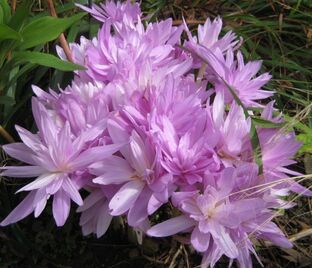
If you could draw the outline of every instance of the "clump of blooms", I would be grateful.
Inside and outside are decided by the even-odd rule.
[[[232,261],[236,259],[241,267],[252,267],[251,254],[256,255],[253,244],[255,239],[264,239],[282,247],[291,247],[291,244],[273,221],[280,211],[294,205],[284,199],[291,191],[311,195],[310,191],[287,177],[291,175],[301,175],[288,168],[300,146],[293,132],[285,132],[281,127],[283,120],[281,115],[274,115],[273,102],[262,101],[274,93],[261,89],[271,77],[266,73],[256,76],[261,67],[261,61],[244,62],[243,55],[239,50],[241,41],[232,31],[220,36],[223,21],[219,17],[198,27],[198,36],[193,36],[185,24],[175,28],[170,19],[149,24],[143,17],[138,4],[107,2],[99,6],[95,5],[91,8],[82,7],[102,23],[98,36],[91,40],[81,37],[80,43],[70,44],[75,62],[86,67],[84,71],[77,71],[70,85],[59,92],[52,91],[48,93],[35,86],[32,109],[38,131],[34,134],[20,127],[16,127],[22,142],[2,146],[11,157],[21,160],[26,165],[1,167],[1,176],[35,178],[19,190],[29,192],[23,201],[0,223],[4,226],[19,221],[33,212],[37,218],[46,206],[49,199],[53,199],[53,216],[57,225],[62,227],[68,217],[72,201],[78,205],[77,212],[81,213],[80,223],[84,236],[94,232],[99,237],[105,234],[114,216],[123,216],[129,225],[150,236],[163,237],[181,233],[197,251],[203,255],[202,267],[214,267],[223,254]],[[171,219],[156,223],[149,218],[168,202],[175,210]],[[80,194],[83,190],[90,194],[83,200]],[[256,133],[259,148],[255,148],[253,139]],[[65,58],[62,48],[58,48],[59,57]],[[258,116],[250,107],[263,110]],[[181,35],[184,30],[188,39],[182,42]],[[258,121],[269,123],[263,126]]]

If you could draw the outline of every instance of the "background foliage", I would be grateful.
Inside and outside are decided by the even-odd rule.
[[[243,49],[246,59],[263,59],[263,71],[269,71],[273,76],[272,81],[267,85],[267,89],[276,91],[275,100],[278,108],[282,110],[290,124],[298,133],[298,139],[304,143],[298,157],[299,163],[295,168],[304,173],[312,173],[312,115],[311,111],[312,83],[312,1],[308,0],[248,0],[236,1],[200,0],[142,0],[142,8],[145,13],[151,16],[151,20],[172,17],[176,25],[180,24],[183,15],[195,32],[199,23],[203,23],[207,17],[223,16],[226,30],[232,30],[244,38]],[[70,71],[82,67],[57,59],[55,49],[59,35],[64,32],[68,42],[78,41],[81,34],[91,38],[96,34],[98,23],[77,9],[72,0],[55,0],[54,4],[59,18],[50,17],[46,1],[32,0],[17,1],[17,9],[13,8],[15,1],[0,0],[0,118],[1,144],[8,143],[5,133],[9,133],[14,139],[19,140],[13,126],[18,124],[29,129],[34,127],[30,106],[31,85],[35,84],[44,89],[63,87],[68,84],[72,76]],[[104,238],[82,237],[78,223],[78,215],[73,213],[63,228],[58,229],[53,222],[50,211],[46,211],[39,219],[28,218],[19,223],[0,230],[0,267],[194,267],[200,263],[200,258],[186,246],[180,246],[178,237],[171,240],[165,239],[145,239],[143,246],[137,246],[134,235],[122,222],[117,219]],[[259,245],[258,250],[265,267],[312,267],[311,215],[312,201],[305,198],[299,198],[297,208],[291,210],[277,222],[295,243],[295,247],[290,250],[281,250],[265,245]],[[17,188],[24,181],[0,179],[0,212],[1,220],[21,199],[21,195],[13,195]],[[12,161],[2,152],[0,159],[3,165]],[[162,213],[157,217],[166,217],[166,207]],[[87,5],[87,0],[76,1]]]

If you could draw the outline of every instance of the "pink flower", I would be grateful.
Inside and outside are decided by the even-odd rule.
[[[90,148],[86,148],[86,143],[95,136],[92,131],[84,133],[76,138],[72,135],[68,122],[61,128],[57,127],[48,114],[46,108],[35,99],[33,99],[33,112],[36,123],[39,130],[39,134],[33,134],[20,127],[16,127],[21,138],[24,143],[16,143],[3,146],[3,149],[11,156],[30,165],[26,166],[13,166],[3,167],[4,171],[0,174],[4,176],[17,177],[37,177],[37,179],[23,187],[17,192],[24,191],[32,191],[17,208],[11,212],[9,216],[1,222],[2,226],[18,221],[34,211],[35,217],[39,216],[44,208],[49,197],[53,194],[53,215],[57,225],[62,226],[65,222],[69,214],[70,206],[70,199],[79,205],[83,203],[75,181],[78,172],[83,172],[92,163],[108,157],[119,149],[121,145],[109,145]],[[97,135],[102,134],[99,130]]]
[[[145,142],[137,132],[132,131],[130,136],[116,124],[116,122],[111,122],[109,126],[109,132],[113,138],[120,141],[119,137],[126,140],[130,139],[130,144],[121,150],[122,157],[116,156],[112,156],[101,162],[93,164],[90,168],[90,172],[97,176],[92,182],[103,185],[122,185],[109,202],[110,213],[115,216],[127,213],[128,223],[132,226],[138,226],[147,219],[148,215],[152,213],[162,204],[168,201],[170,193],[168,186],[170,182],[171,176],[166,174],[159,166],[158,156],[159,154],[149,139],[145,135]]]
[[[90,40],[81,35],[80,40],[80,44],[78,43],[70,43],[69,45],[74,63],[78,64],[85,67],[88,65],[89,60],[86,56],[86,52],[89,47],[96,46],[98,45],[98,42],[96,38],[94,38]],[[79,70],[78,72],[77,70],[73,72],[81,79],[86,82],[93,82],[93,78],[89,76],[87,71],[83,70]],[[64,51],[63,50],[60,46],[56,46],[56,50],[59,57],[64,60],[67,60],[67,58]]]
[[[185,42],[185,47],[194,48],[197,44],[214,51],[219,48],[224,54],[228,50],[234,49],[236,46],[240,46],[236,36],[232,31],[228,31],[222,38],[219,37],[221,32],[223,23],[221,18],[217,17],[212,21],[208,18],[204,25],[198,25],[197,34],[198,32],[198,37],[192,35],[187,26],[186,22],[184,21],[185,30],[188,36],[189,41]]]
[[[301,146],[301,143],[296,140],[295,132],[277,128],[259,128],[258,132],[260,141],[261,150],[263,166],[265,177],[268,182],[272,182],[287,178],[289,176],[287,175],[300,176],[303,174],[289,169],[288,166],[297,163],[292,159]],[[312,191],[302,186],[293,180],[290,179],[286,182],[277,183],[274,187],[276,189],[283,189],[287,191],[292,191],[296,193],[305,195],[312,196]],[[282,123],[283,121],[280,115],[273,117],[273,109],[274,102],[270,102],[264,109],[261,116],[263,119],[277,123]]]
[[[83,235],[88,235],[92,233],[96,234],[97,238],[103,236],[106,232],[110,224],[113,217],[109,212],[109,208],[108,206],[109,202],[109,198],[111,198],[116,191],[115,187],[92,187],[90,194],[85,198],[82,206],[78,207],[77,212],[81,212],[81,215],[79,223],[82,228]]]
[[[260,89],[266,84],[267,84],[271,77],[267,72],[257,77],[254,76],[260,71],[262,61],[252,61],[245,64],[244,63],[243,57],[240,51],[236,53],[236,62],[234,59],[234,53],[230,48],[226,53],[226,57],[218,47],[215,51],[213,51],[202,46],[197,46],[192,50],[197,55],[198,55],[208,63],[206,74],[207,80],[213,83],[215,91],[223,93],[227,104],[233,102],[233,96],[228,87],[231,87],[243,104],[247,107],[262,107],[257,101],[267,98],[273,95],[273,92]]]
[[[159,237],[172,235],[181,232],[194,248],[203,255],[202,267],[214,267],[223,254],[243,267],[252,268],[251,253],[257,257],[253,245],[253,239],[266,239],[281,247],[291,247],[290,243],[272,220],[279,215],[278,210],[293,207],[294,203],[281,198],[291,191],[312,196],[312,192],[292,180],[281,180],[290,175],[301,175],[289,168],[301,144],[295,140],[295,133],[283,131],[279,126],[269,128],[256,125],[264,173],[259,175],[259,168],[255,162],[253,149],[251,145],[252,117],[256,115],[251,106],[263,109],[261,117],[273,123],[283,123],[282,115],[273,116],[273,101],[264,107],[260,101],[272,96],[273,92],[261,89],[272,77],[267,73],[257,76],[263,62],[252,61],[245,63],[239,50],[240,42],[231,31],[220,37],[222,22],[219,17],[198,27],[198,35],[194,37],[184,24],[188,39],[182,46],[181,37],[183,26],[173,27],[171,19],[150,23],[142,19],[139,4],[128,1],[124,3],[109,1],[104,4],[81,8],[88,11],[102,24],[96,38],[90,40],[81,36],[80,43],[70,43],[74,61],[87,69],[76,71],[70,85],[58,92],[49,89],[49,93],[35,86],[32,109],[38,131],[35,135],[22,128],[16,127],[22,142],[2,146],[8,154],[27,165],[1,167],[1,176],[37,178],[18,191],[29,191],[28,195],[0,224],[4,226],[22,219],[33,212],[37,218],[45,207],[48,199],[53,195],[53,216],[58,226],[63,226],[68,216],[72,200],[79,206],[77,212],[81,213],[80,222],[84,236],[93,233],[99,238],[106,232],[114,216],[126,216],[128,224],[141,233]],[[167,203],[181,214],[150,228],[149,217]],[[87,190],[89,194],[83,201],[79,193],[80,189]],[[65,59],[65,52],[60,48],[56,48],[60,58]]]
[[[204,174],[207,170],[216,171],[220,168],[220,161],[218,161],[217,156],[212,148],[214,147],[213,141],[206,139],[211,135],[210,130],[206,128],[205,124],[206,114],[202,108],[202,115],[197,115],[198,119],[202,116],[202,120],[198,120],[186,133],[182,135],[178,135],[173,125],[168,118],[164,117],[162,118],[163,130],[158,132],[159,138],[161,141],[161,146],[164,157],[161,161],[162,166],[171,174],[173,175],[177,184],[186,185],[192,185],[198,182],[202,182]]]
[[[151,64],[153,71],[161,66],[171,65],[174,59],[174,45],[178,42],[181,32],[179,28],[172,26],[172,20],[170,19],[158,23],[148,24],[146,30],[140,20],[136,23],[132,21],[125,21],[119,25],[114,25],[109,20],[104,23],[98,35],[98,40],[89,46],[86,52],[87,60],[87,74],[92,78],[99,81],[108,82],[118,79],[125,79],[131,81],[135,79],[145,64]],[[115,33],[112,35],[112,30]]]
[[[284,247],[290,247],[291,243],[287,240],[279,229],[274,224],[270,222],[273,212],[269,209],[273,207],[273,203],[268,202],[259,194],[247,195],[237,189],[236,185],[237,181],[237,177],[241,177],[239,186],[248,190],[250,184],[259,180],[257,176],[257,169],[253,173],[254,166],[249,165],[240,172],[232,168],[227,168],[219,175],[209,178],[208,184],[203,193],[196,191],[175,193],[173,197],[173,202],[184,214],[156,225],[147,231],[148,235],[159,237],[172,235],[179,232],[191,232],[190,241],[194,248],[200,252],[204,252],[203,263],[203,267],[213,266],[223,254],[232,259],[239,259],[241,266],[245,262],[247,267],[251,267],[251,260],[249,256],[249,251],[254,252],[249,236],[254,233],[256,237],[266,238]],[[266,231],[271,227],[271,237]]]
[[[73,81],[72,85],[68,86],[58,97],[54,104],[54,109],[60,120],[69,122],[73,134],[77,135],[86,130],[100,126],[105,126],[108,115],[111,110],[111,99],[109,95],[110,87],[98,82],[92,83],[90,82],[86,83],[79,81]]]
[[[218,155],[222,161],[225,166],[232,166],[240,161],[244,161],[249,159],[246,159],[246,151],[248,152],[250,140],[249,134],[250,130],[250,118],[246,119],[243,108],[238,105],[234,102],[231,104],[230,109],[228,113],[225,112],[225,104],[223,95],[222,91],[216,94],[216,95],[212,105],[207,107],[208,112],[211,116],[212,123],[214,130],[218,135],[219,138],[215,149]]]
[[[99,21],[104,22],[108,19],[110,19],[115,22],[122,22],[122,21],[125,17],[134,21],[137,21],[138,17],[141,17],[141,12],[139,4],[137,3],[132,4],[130,0],[127,0],[127,1],[123,3],[119,2],[115,3],[116,2],[109,0],[111,1],[106,1],[106,3],[100,3],[99,5],[93,4],[91,8],[88,8],[82,5],[78,4],[75,4],[79,7],[88,12],[95,18]]]

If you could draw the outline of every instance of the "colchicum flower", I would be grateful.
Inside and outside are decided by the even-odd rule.
[[[222,21],[219,16],[198,26],[198,37],[192,34],[185,23],[179,27],[172,26],[172,19],[149,23],[147,17],[143,19],[139,4],[128,0],[124,3],[109,1],[89,8],[81,6],[102,24],[96,37],[90,40],[80,36],[80,42],[70,44],[75,63],[85,66],[85,70],[76,71],[70,84],[64,89],[45,91],[35,86],[32,109],[38,132],[34,134],[21,127],[15,127],[22,141],[2,146],[7,154],[26,165],[1,167],[1,176],[28,178],[35,178],[19,190],[29,192],[23,201],[1,222],[2,227],[14,223],[34,212],[35,218],[41,214],[51,196],[53,216],[57,226],[63,226],[68,217],[72,201],[78,205],[77,212],[81,214],[79,223],[84,235],[95,234],[98,238],[105,234],[114,217],[125,217],[130,226],[150,236],[163,237],[179,233],[202,255],[202,268],[214,267],[223,254],[242,267],[252,267],[251,253],[256,256],[253,242],[258,239],[268,240],[279,246],[288,248],[292,245],[274,222],[280,210],[292,207],[295,203],[286,201],[285,197],[293,192],[312,196],[312,192],[291,179],[286,179],[288,175],[301,176],[288,166],[295,163],[293,159],[301,144],[295,140],[295,132],[287,131],[277,125],[272,128],[264,128],[256,124],[262,167],[257,165],[251,140],[252,116],[261,116],[262,120],[279,124],[283,122],[283,115],[273,116],[274,102],[266,101],[275,93],[261,89],[272,77],[267,73],[257,75],[261,67],[261,61],[245,62],[239,47],[241,42],[232,31],[221,37]],[[174,210],[174,217],[162,222],[150,221],[152,215],[159,212],[162,206],[169,203]],[[61,59],[66,58],[62,49],[58,47],[57,51]],[[180,36],[184,30],[188,39],[184,42]],[[86,199],[82,199],[81,192],[87,192]],[[254,107],[263,112],[254,112]]]
[[[80,173],[84,171],[91,163],[98,161],[116,152],[121,147],[118,145],[108,145],[86,148],[87,143],[101,133],[91,133],[95,131],[94,129],[84,133],[77,137],[73,136],[70,129],[68,121],[60,128],[52,120],[44,106],[35,99],[33,99],[33,112],[36,123],[39,130],[39,134],[33,134],[20,127],[16,128],[23,142],[3,146],[4,150],[13,157],[30,165],[27,166],[13,166],[3,167],[2,176],[19,177],[37,177],[37,179],[23,187],[17,192],[26,191],[31,191],[24,200],[1,224],[3,226],[13,223],[25,217],[29,214],[34,211],[35,218],[39,216],[45,207],[50,196],[53,195],[53,215],[57,225],[63,226],[69,214],[70,208],[70,200],[81,206],[83,202],[78,190],[77,180]]]

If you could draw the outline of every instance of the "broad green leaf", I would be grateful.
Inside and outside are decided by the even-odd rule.
[[[7,0],[0,0],[0,22],[3,23],[7,23],[9,20],[11,16],[11,10],[9,4],[8,5]]]
[[[9,39],[20,40],[21,38],[20,34],[8,26],[4,24],[0,24],[0,40],[7,40]]]
[[[11,105],[15,103],[15,101],[12,97],[8,96],[1,96],[0,99],[0,104]]]
[[[0,5],[0,24],[3,24],[4,20],[4,15],[2,7]]]
[[[63,3],[59,5],[56,5],[55,8],[56,12],[59,16],[57,17],[63,17],[59,14],[67,12],[69,13],[66,14],[74,13],[72,12],[68,12],[69,11],[75,11],[73,10],[78,8],[77,7],[73,2],[69,3],[65,3],[65,1],[63,1]],[[47,16],[51,15],[50,14],[49,10],[44,10],[36,14],[36,18]],[[76,0],[75,2],[77,2]]]
[[[19,47],[22,49],[26,49],[51,41],[55,39],[69,27],[74,23],[80,20],[86,13],[80,13],[68,18],[57,18],[49,16],[43,17],[32,21],[27,25],[23,29],[21,33],[23,40],[22,44]]]
[[[40,65],[57,69],[63,71],[83,70],[86,69],[82,66],[68,62],[69,61],[64,61],[52,55],[44,53],[38,52],[24,51],[26,52],[15,52],[13,55],[13,59],[15,63],[15,64],[19,64],[23,62],[27,62]]]
[[[258,117],[252,116],[252,121],[256,124],[254,125],[259,126],[263,128],[280,128],[286,125],[286,123],[277,123],[267,120]]]
[[[14,14],[11,18],[8,24],[10,27],[17,31],[18,31],[23,27],[27,20],[29,16],[31,6],[32,6],[33,1],[31,0],[24,0],[22,4],[19,4]]]

